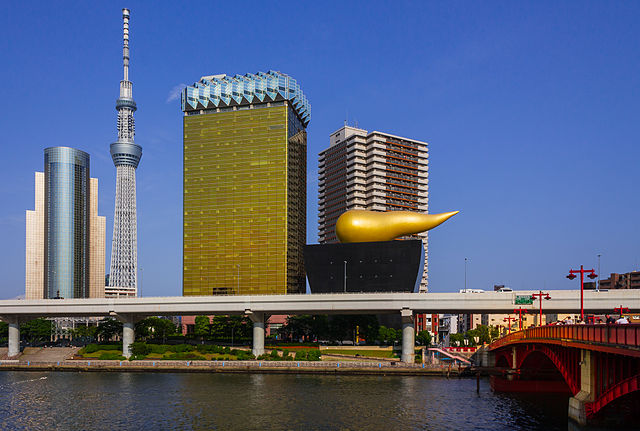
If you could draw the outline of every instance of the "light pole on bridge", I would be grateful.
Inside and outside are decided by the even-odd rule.
[[[625,312],[629,312],[629,308],[625,307],[624,308],[621,304],[620,307],[618,307],[614,308],[614,312],[616,312],[620,314],[621,317],[622,315],[622,313]]]
[[[576,274],[580,274],[580,305],[581,321],[585,322],[584,321],[584,307],[583,302],[584,280],[584,274],[589,273],[587,276],[591,279],[598,277],[595,273],[594,269],[589,270],[585,270],[581,264],[580,270],[570,270],[566,278],[572,280],[576,278]]]
[[[518,314],[519,316],[519,321],[518,319],[519,325],[519,330],[522,330],[522,314],[524,313],[528,313],[527,309],[521,307],[517,309],[514,309],[514,313]]]
[[[512,320],[514,321],[518,319],[514,317],[512,317],[509,315],[505,318],[503,318],[503,322],[508,322],[508,334],[510,334],[511,330],[511,322]]]
[[[535,293],[531,295],[533,300],[539,299],[540,303],[539,322],[538,326],[542,326],[542,299],[548,300],[551,299],[551,298],[548,292],[539,291],[539,293]]]

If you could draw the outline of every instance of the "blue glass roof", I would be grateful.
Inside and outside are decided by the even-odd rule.
[[[267,73],[259,72],[255,74],[235,75],[236,76],[219,75],[205,76],[191,86],[186,87],[182,94],[182,111],[190,111],[256,103],[263,103],[281,100],[288,100],[306,127],[310,120],[310,114],[311,108],[309,103],[296,80],[289,76],[277,71],[268,71]]]

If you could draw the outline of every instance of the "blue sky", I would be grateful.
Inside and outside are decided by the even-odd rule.
[[[468,258],[468,287],[490,289],[496,282],[516,289],[575,288],[578,282],[564,279],[569,267],[595,266],[600,252],[602,275],[640,268],[639,183],[640,135],[640,3],[636,2],[185,2],[22,2],[7,3],[0,24],[0,80],[3,84],[0,118],[2,137],[0,141],[0,299],[24,294],[24,210],[33,209],[33,172],[43,169],[43,148],[65,144],[91,153],[91,175],[99,179],[99,213],[107,217],[107,257],[110,253],[116,173],[109,155],[109,144],[116,139],[116,101],[121,75],[121,7],[131,8],[131,75],[136,103],[136,142],[144,147],[138,175],[139,264],[143,268],[142,295],[181,295],[182,117],[175,89],[198,80],[201,75],[279,70],[296,78],[313,106],[308,133],[308,239],[311,244],[317,239],[317,154],[328,145],[329,135],[347,120],[369,130],[378,130],[430,142],[430,212],[462,210],[456,217],[430,233],[429,249],[431,291],[456,291],[464,286],[464,257]]]

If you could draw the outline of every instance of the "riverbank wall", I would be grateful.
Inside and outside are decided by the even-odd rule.
[[[152,372],[171,373],[175,372],[198,373],[267,373],[366,375],[410,375],[455,377],[467,375],[471,375],[468,369],[455,367],[441,366],[436,367],[419,364],[406,364],[385,361],[375,362],[364,362],[352,361],[336,362],[320,361],[316,362],[290,361],[178,361],[156,360],[131,361],[103,360],[70,360],[51,362],[38,362],[10,360],[0,361],[0,371],[50,371],[73,372]]]

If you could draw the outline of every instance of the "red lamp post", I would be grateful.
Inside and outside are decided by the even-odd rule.
[[[509,314],[506,318],[503,318],[503,321],[506,322],[508,321],[508,334],[510,334],[511,330],[511,323],[512,319],[513,321],[518,320],[514,317],[511,317]]]
[[[522,330],[522,313],[526,313],[529,311],[526,311],[528,310],[521,307],[519,308],[514,310],[514,314],[515,313],[519,315],[519,321],[518,319],[519,325],[519,330]]]
[[[614,308],[614,312],[620,313],[621,317],[623,312],[627,312],[630,310],[626,307],[623,307],[622,305],[619,307]]]
[[[598,277],[595,273],[594,269],[589,270],[585,270],[581,264],[580,270],[570,270],[566,278],[572,280],[576,278],[576,274],[580,274],[580,305],[581,319],[584,323],[584,309],[583,302],[584,280],[584,274],[589,273],[587,276],[591,279]]]
[[[547,300],[551,299],[551,298],[548,292],[544,292],[540,291],[537,293],[532,294],[532,300],[534,300],[539,299],[540,303],[539,325],[537,326],[542,326],[542,299],[546,299]]]

